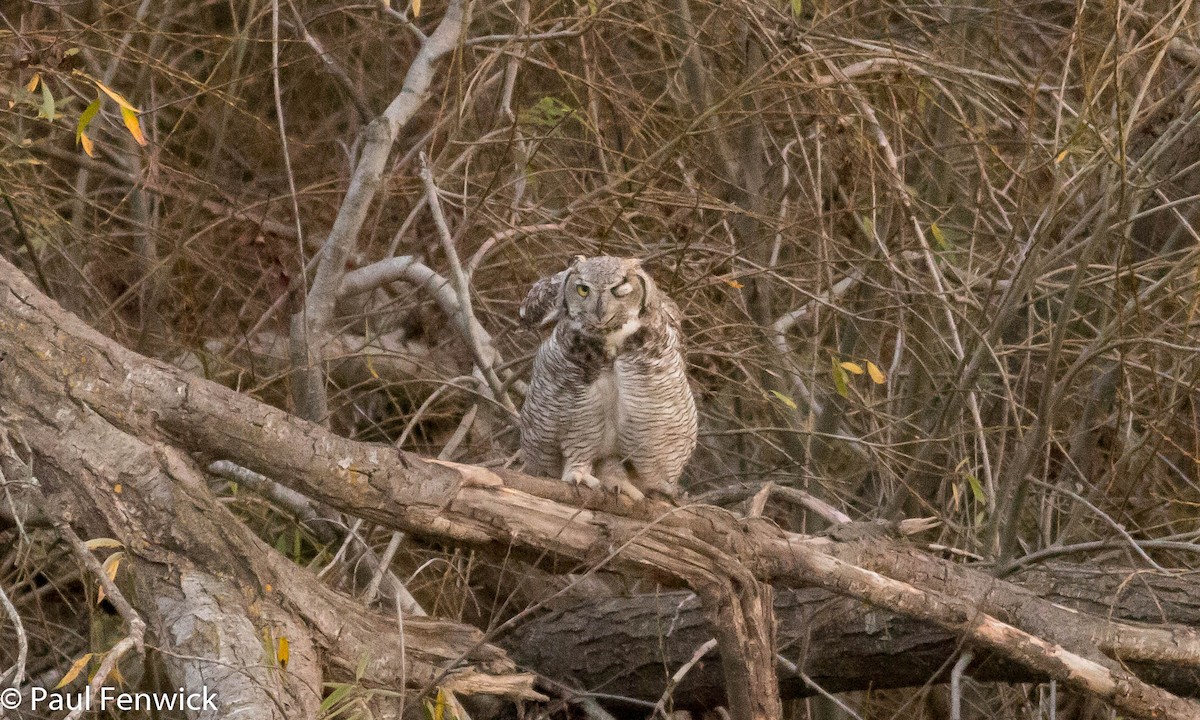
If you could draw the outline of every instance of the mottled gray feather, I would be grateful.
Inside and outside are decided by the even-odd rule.
[[[523,321],[536,323],[553,314],[554,332],[538,349],[521,418],[522,448],[527,472],[608,487],[638,497],[648,491],[675,496],[678,481],[697,441],[697,413],[687,378],[678,306],[659,291],[637,260],[604,256],[577,260],[567,270],[537,282],[522,306]]]

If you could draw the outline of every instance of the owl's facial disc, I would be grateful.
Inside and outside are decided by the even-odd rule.
[[[598,313],[601,327],[608,332],[620,332],[622,328],[637,320],[639,313],[637,304],[632,305],[626,300],[633,292],[636,286],[627,278],[623,278],[614,285],[608,286],[608,292],[598,297]]]

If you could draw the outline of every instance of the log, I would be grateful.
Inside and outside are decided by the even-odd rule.
[[[575,598],[557,603],[554,610],[522,624],[500,642],[521,664],[543,674],[574,679],[581,690],[651,702],[659,701],[671,676],[715,633],[694,595],[684,590],[622,597]],[[956,636],[929,623],[886,612],[824,590],[813,588],[777,591],[774,604],[779,653],[794,663],[819,686],[831,692],[922,686],[928,682],[946,682],[960,644]],[[1167,577],[1121,569],[1057,563],[1020,573],[1012,581],[1048,601],[1091,614],[1144,623],[1165,622],[1200,627],[1200,597],[1191,578]],[[672,693],[673,707],[697,711],[725,703],[719,655],[714,651],[692,667]],[[982,682],[1038,682],[1043,678],[995,653],[979,655],[968,668],[968,675]],[[1142,663],[1137,672],[1177,694],[1200,698],[1200,671]],[[810,696],[817,691],[785,668],[776,668],[784,700]]]
[[[0,259],[0,372],[0,407],[19,423],[50,422],[43,411],[52,401],[94,413],[122,432],[189,452],[225,458],[269,476],[340,511],[416,535],[493,548],[513,548],[589,566],[605,565],[628,572],[678,578],[700,591],[709,582],[732,582],[744,603],[754,605],[750,584],[736,580],[744,573],[778,587],[814,586],[936,625],[977,650],[996,652],[1034,673],[1099,697],[1129,716],[1186,719],[1200,717],[1200,705],[1145,682],[1126,668],[1130,660],[1191,668],[1200,667],[1200,635],[1191,627],[1124,623],[1059,607],[1028,591],[979,571],[882,539],[844,542],[789,533],[762,519],[745,520],[711,506],[674,507],[661,503],[639,504],[515,473],[428,459],[388,447],[354,442],[216,385],[134,353],[99,335],[41,294],[11,265]],[[763,649],[735,647],[726,640],[729,651],[751,656]],[[742,638],[763,637],[758,631],[740,633]]]

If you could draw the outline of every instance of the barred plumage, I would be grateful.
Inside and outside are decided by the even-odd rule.
[[[552,335],[539,347],[521,416],[522,449],[527,473],[561,478],[566,481],[611,489],[641,500],[645,491],[674,497],[682,471],[697,442],[697,413],[687,378],[679,311],[674,302],[659,291],[637,260],[604,256],[589,258],[577,257],[568,269],[535,284],[521,307],[521,317],[529,326],[558,321]]]

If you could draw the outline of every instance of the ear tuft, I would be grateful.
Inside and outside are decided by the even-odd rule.
[[[557,321],[561,315],[563,288],[570,270],[564,270],[550,277],[540,279],[532,287],[520,307],[519,316],[524,327],[543,327]]]

